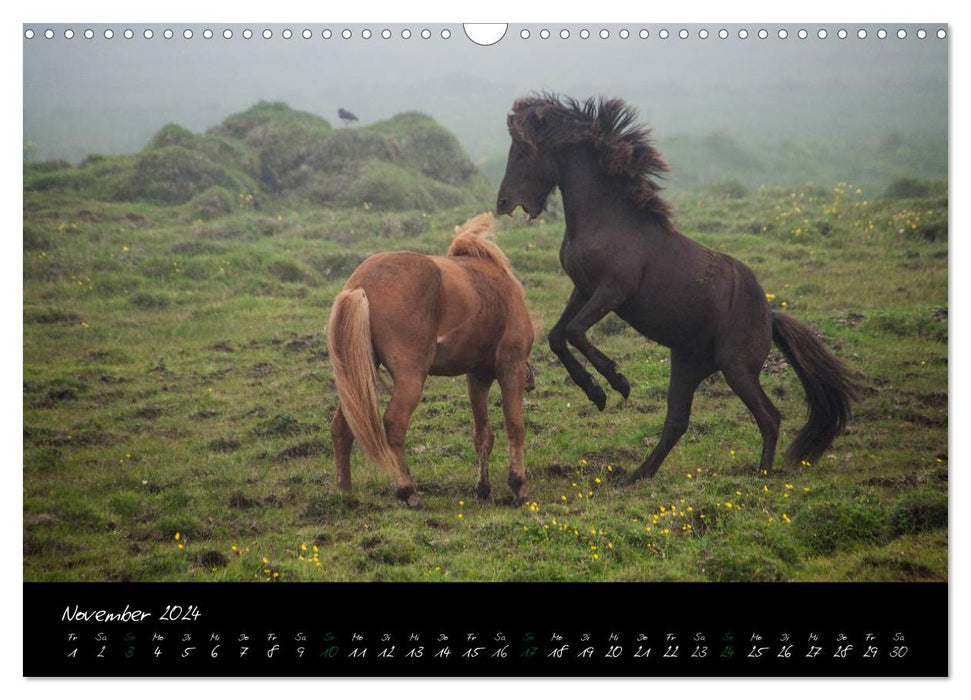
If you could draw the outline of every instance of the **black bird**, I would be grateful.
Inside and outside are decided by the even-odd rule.
[[[339,108],[338,113],[339,118],[346,123],[348,123],[359,120],[354,114],[343,108]]]

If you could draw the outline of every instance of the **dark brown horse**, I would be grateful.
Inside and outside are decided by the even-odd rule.
[[[512,140],[505,175],[498,194],[497,212],[508,215],[520,205],[531,218],[541,213],[554,186],[561,189],[566,225],[559,260],[575,287],[562,316],[549,333],[550,346],[576,383],[601,411],[605,407],[606,395],[567,347],[567,342],[581,352],[614,389],[626,398],[631,387],[614,362],[588,341],[586,331],[612,311],[644,336],[671,349],[671,371],[666,418],[660,440],[632,477],[651,477],[687,428],[694,392],[701,381],[718,370],[754,416],[763,439],[759,470],[771,472],[781,415],[760,386],[759,376],[773,339],[790,362],[807,391],[809,419],[786,453],[792,463],[816,461],[845,426],[856,387],[852,376],[807,326],[787,315],[770,310],[765,295],[751,270],[738,260],[705,247],[679,233],[670,222],[671,211],[654,179],[669,168],[649,139],[650,131],[636,125],[636,112],[620,100],[589,99],[583,103],[546,94],[516,100],[507,121]]]
[[[405,435],[411,415],[418,405],[427,375],[467,375],[474,420],[474,438],[479,470],[477,496],[485,499],[490,493],[488,464],[494,438],[488,415],[488,394],[494,379],[499,382],[509,446],[509,484],[516,501],[527,498],[523,452],[524,432],[522,406],[523,391],[532,388],[532,371],[526,362],[533,343],[533,327],[527,311],[523,290],[501,249],[490,240],[495,222],[490,213],[468,220],[457,232],[446,256],[428,256],[410,252],[381,253],[368,258],[354,272],[334,302],[328,326],[328,346],[340,400],[331,425],[339,490],[351,492],[350,451],[355,438],[370,459],[393,475],[397,496],[414,508],[420,504],[404,455]],[[378,410],[378,364],[386,366],[394,382],[383,420]]]

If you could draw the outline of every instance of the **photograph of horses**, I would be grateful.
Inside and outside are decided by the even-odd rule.
[[[948,39],[934,25],[511,25],[493,46],[477,45],[458,24],[25,25],[23,185],[23,575],[25,582],[940,582],[948,580]]]

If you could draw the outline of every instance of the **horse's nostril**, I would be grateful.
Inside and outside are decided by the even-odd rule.
[[[501,214],[506,213],[509,208],[509,200],[506,198],[499,198],[497,202],[497,212]]]

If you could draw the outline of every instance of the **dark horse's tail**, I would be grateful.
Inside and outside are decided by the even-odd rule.
[[[773,339],[794,369],[805,389],[809,408],[808,420],[786,452],[786,460],[791,464],[806,462],[813,463],[830,447],[833,441],[843,430],[851,414],[851,403],[856,397],[859,386],[852,374],[822,342],[810,328],[788,315],[773,311],[772,318]]]

